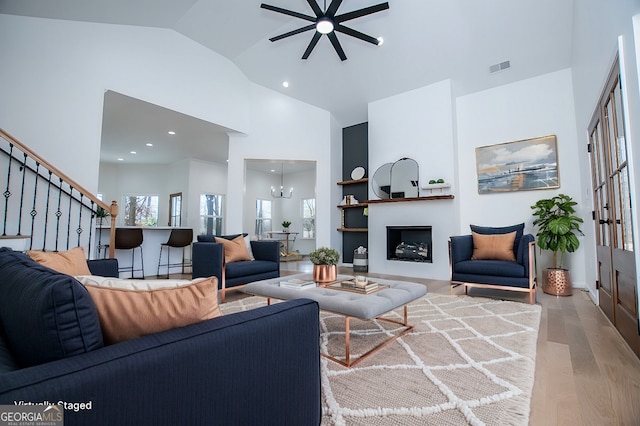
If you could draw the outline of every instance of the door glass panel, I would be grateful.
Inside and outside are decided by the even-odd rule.
[[[622,164],[626,161],[626,147],[624,133],[624,116],[622,106],[621,104],[622,98],[620,81],[618,80],[613,93],[615,104],[616,120],[617,138],[616,140],[617,144],[618,158],[618,166]]]
[[[620,174],[621,178],[621,194],[623,194],[621,201],[622,214],[621,215],[621,225],[622,237],[621,241],[622,245],[621,248],[625,250],[632,251],[634,250],[633,245],[633,234],[631,224],[631,214],[630,189],[628,179],[628,169],[626,166]]]
[[[615,208],[610,209],[610,217],[613,222],[612,224],[615,235],[614,237],[613,246],[617,248],[621,248],[622,240],[622,228],[617,222],[618,218],[622,217],[621,212],[620,187],[620,174],[616,173],[612,178],[612,189],[613,201]]]

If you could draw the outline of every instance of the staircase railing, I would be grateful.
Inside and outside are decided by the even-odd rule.
[[[83,247],[89,259],[104,256],[101,235],[106,210],[111,218],[110,227],[109,257],[114,258],[115,236],[115,219],[118,214],[118,206],[114,200],[109,206],[2,129],[0,129],[0,174],[5,171],[3,183],[0,175],[0,187],[3,191],[4,205],[0,207],[0,246],[9,239],[27,239],[26,250],[63,251],[75,247]]]

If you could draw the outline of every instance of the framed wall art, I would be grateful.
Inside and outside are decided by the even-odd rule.
[[[486,146],[476,148],[476,160],[478,187],[478,194],[559,188],[559,180],[557,154],[557,140],[555,135],[548,136]]]

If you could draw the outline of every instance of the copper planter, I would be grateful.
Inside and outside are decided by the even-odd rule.
[[[568,296],[572,294],[571,280],[570,271],[563,269],[545,269],[543,272],[543,292],[549,294],[559,296]]]
[[[325,283],[332,282],[337,280],[337,265],[313,265],[313,281],[320,283]]]

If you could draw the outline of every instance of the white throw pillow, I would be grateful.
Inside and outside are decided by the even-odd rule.
[[[103,287],[134,290],[154,290],[164,288],[172,288],[184,286],[192,283],[194,281],[186,280],[169,280],[165,279],[151,280],[123,279],[89,275],[79,275],[74,278],[83,284],[93,285]]]

